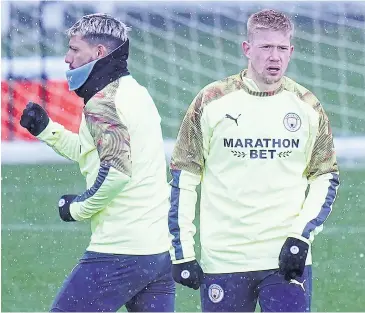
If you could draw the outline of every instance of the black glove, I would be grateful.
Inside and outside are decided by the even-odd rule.
[[[70,209],[71,202],[78,196],[76,195],[63,195],[60,199],[58,204],[59,210],[59,214],[62,220],[68,222],[75,221],[75,219],[71,216]]]
[[[288,237],[285,242],[281,250],[279,257],[279,274],[284,275],[285,280],[289,281],[297,277],[301,277],[303,274],[306,260],[309,248],[309,244],[297,238]]]
[[[199,289],[201,282],[203,278],[203,273],[202,269],[199,264],[196,260],[188,262],[179,264],[173,264],[172,267],[172,275],[175,282],[196,290]]]
[[[20,121],[20,125],[28,130],[32,135],[37,136],[46,128],[49,122],[49,118],[47,113],[41,106],[36,103],[32,102],[28,102],[28,103],[23,111]]]

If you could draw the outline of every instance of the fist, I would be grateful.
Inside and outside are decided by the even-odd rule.
[[[23,111],[20,121],[20,125],[25,128],[34,136],[38,136],[47,126],[49,122],[49,118],[47,113],[39,104],[32,102],[28,102],[25,109]]]
[[[304,271],[306,260],[309,249],[309,244],[297,238],[288,237],[285,242],[281,250],[279,257],[279,274],[284,276],[285,280],[289,281],[297,277],[301,277]]]

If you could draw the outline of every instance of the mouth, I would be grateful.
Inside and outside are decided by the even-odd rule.
[[[267,66],[267,71],[272,74],[276,74],[280,72],[280,67],[278,66],[269,66],[268,68]]]

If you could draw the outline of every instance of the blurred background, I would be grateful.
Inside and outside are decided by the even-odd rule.
[[[241,42],[246,39],[246,21],[251,13],[264,8],[275,8],[290,14],[296,26],[294,43],[295,51],[287,75],[314,92],[321,101],[331,121],[341,170],[342,184],[336,204],[323,232],[315,242],[313,309],[319,311],[363,311],[365,306],[363,298],[365,287],[365,217],[363,209],[365,197],[365,2],[295,2],[165,1],[154,2],[122,1],[117,2],[67,1],[1,1],[1,136],[2,180],[2,311],[46,311],[63,280],[75,264],[87,245],[90,233],[88,223],[64,224],[59,220],[56,205],[59,195],[84,191],[85,186],[77,166],[61,159],[51,149],[35,140],[19,124],[20,115],[26,103],[32,99],[46,108],[52,119],[77,133],[82,111],[82,101],[68,90],[65,75],[67,67],[63,60],[69,42],[63,33],[83,15],[98,12],[109,13],[131,26],[129,68],[133,76],[150,91],[161,114],[167,161],[182,119],[188,106],[199,90],[208,83],[239,72],[247,63],[241,52]],[[179,287],[177,297],[177,311],[200,311],[198,292]]]

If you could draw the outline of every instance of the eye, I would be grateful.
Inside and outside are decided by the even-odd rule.
[[[288,47],[284,46],[280,46],[279,49],[282,50],[288,50]]]

